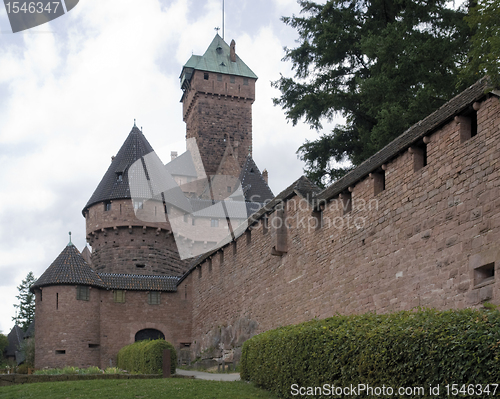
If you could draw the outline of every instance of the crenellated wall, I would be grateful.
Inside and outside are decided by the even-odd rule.
[[[322,212],[296,193],[285,199],[284,212],[276,209],[270,213],[266,229],[262,219],[233,243],[226,246],[201,263],[186,279],[193,283],[193,340],[196,355],[211,352],[216,341],[219,354],[230,351],[251,335],[284,325],[341,314],[372,312],[382,313],[414,308],[418,306],[445,309],[481,306],[485,301],[500,304],[498,273],[500,258],[500,106],[498,97],[487,97],[473,106],[477,109],[477,136],[468,138],[462,118],[456,118],[430,132],[422,139],[349,187],[341,194],[328,199]],[[242,324],[255,326],[251,329],[234,328]],[[421,159],[421,148],[426,148],[426,160]],[[222,334],[233,334],[232,339],[222,340]],[[279,221],[285,221],[287,227],[284,232]]]

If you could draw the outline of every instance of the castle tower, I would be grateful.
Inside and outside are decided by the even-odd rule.
[[[99,311],[100,297],[99,288],[106,287],[101,279],[84,260],[80,253],[73,244],[69,243],[51,265],[33,285],[30,290],[35,293],[35,329],[36,333],[35,348],[35,368],[44,367],[61,368],[67,365],[86,367],[100,364],[100,347]]]
[[[153,149],[140,130],[135,125],[115,157],[101,181],[82,212],[86,220],[86,228],[87,240],[92,247],[91,265],[98,273],[110,273],[175,276],[184,274],[188,267],[187,262],[180,259],[172,232],[165,213],[166,209],[161,196],[157,197],[157,201],[150,200],[153,196],[151,183],[148,179],[141,189],[143,198],[132,197],[129,182],[129,170],[136,161],[141,160],[140,169],[150,161],[145,158],[148,154],[152,155]],[[144,176],[151,177],[144,168]]]
[[[186,139],[195,138],[200,151],[202,161],[207,175],[214,175],[218,170],[227,146],[231,145],[231,154],[237,161],[240,169],[232,171],[231,175],[238,177],[245,163],[247,155],[251,154],[252,138],[252,105],[255,99],[255,84],[257,77],[235,52],[235,41],[231,41],[231,46],[227,45],[217,33],[215,37],[203,56],[192,55],[183,68],[180,77],[183,94],[181,101],[183,105],[183,118],[186,123]]]

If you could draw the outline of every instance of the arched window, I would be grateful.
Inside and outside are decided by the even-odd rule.
[[[164,334],[160,331],[155,329],[145,329],[138,331],[135,336],[135,342],[143,340],[147,340],[149,339],[153,340],[160,339],[165,339],[165,338]]]

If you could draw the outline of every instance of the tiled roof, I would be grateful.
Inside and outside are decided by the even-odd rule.
[[[104,284],[94,270],[86,263],[78,250],[74,245],[70,243],[65,248],[51,265],[45,271],[37,281],[32,285],[31,290],[33,292],[35,288],[51,285],[74,284],[79,284],[100,287],[104,287]]]
[[[143,275],[121,274],[99,273],[99,276],[109,289],[135,290],[150,291],[160,291],[175,292],[179,277],[169,276],[149,276]]]
[[[230,47],[217,33],[203,56],[192,55],[188,61],[184,66],[181,75],[181,87],[183,86],[185,79],[189,81],[193,70],[198,70],[239,76],[257,79],[257,77],[253,71],[236,55],[236,62],[232,62],[230,59]]]
[[[179,277],[171,276],[153,276],[126,274],[96,273],[85,261],[74,245],[70,243],[61,253],[57,258],[34,284],[31,288],[32,292],[36,288],[54,285],[64,285],[73,284],[93,286],[106,289],[148,290],[167,291],[176,291],[176,285]]]
[[[252,157],[248,155],[244,165],[240,173],[239,179],[244,192],[246,201],[260,203],[264,203],[274,198],[274,195],[263,177]]]
[[[152,152],[153,149],[140,130],[134,125],[126,140],[111,163],[107,171],[85,207],[84,210],[88,208],[92,205],[100,202],[115,199],[126,199],[131,198],[128,175],[128,170],[131,165],[142,157]],[[151,198],[149,187],[145,187],[145,194],[144,198]]]
[[[474,84],[446,103],[437,110],[422,120],[412,126],[398,137],[382,149],[353,170],[325,189],[316,196],[317,200],[327,200],[334,197],[354,184],[370,173],[397,156],[426,135],[439,128],[451,120],[454,116],[463,112],[474,102],[484,97],[489,87],[487,77],[485,77]]]

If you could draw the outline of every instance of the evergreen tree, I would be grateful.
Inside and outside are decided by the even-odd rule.
[[[19,303],[13,305],[17,309],[16,316],[12,318],[16,324],[20,326],[23,331],[26,331],[30,324],[34,321],[35,311],[35,296],[30,290],[31,287],[36,280],[32,272],[30,271],[22,282],[17,288],[20,294],[15,297],[18,299]]]
[[[465,62],[469,46],[470,31],[464,20],[465,10],[448,8],[446,0],[411,1],[407,0],[327,0],[325,4],[301,0],[302,16],[283,17],[284,22],[299,32],[298,48],[286,49],[284,60],[291,60],[295,74],[294,78],[282,77],[272,84],[281,91],[281,97],[274,99],[274,103],[283,107],[289,120],[296,124],[299,119],[304,119],[313,128],[320,129],[322,120],[330,120],[339,113],[346,118],[346,125],[336,126],[331,132],[325,133],[317,140],[303,144],[298,151],[300,158],[306,162],[306,175],[319,185],[327,184],[345,174],[350,169],[335,167],[332,161],[350,161],[352,165],[357,166],[417,122],[442,105],[472,82],[465,79],[458,83],[458,71]]]
[[[471,39],[471,47],[467,66],[461,72],[461,78],[467,80],[476,80],[487,74],[490,79],[490,83],[495,87],[500,87],[500,0],[479,0],[475,6],[470,8],[470,13],[464,18],[474,33]]]
[[[2,359],[3,354],[6,349],[8,345],[8,340],[7,336],[1,333],[0,334],[0,364]]]

